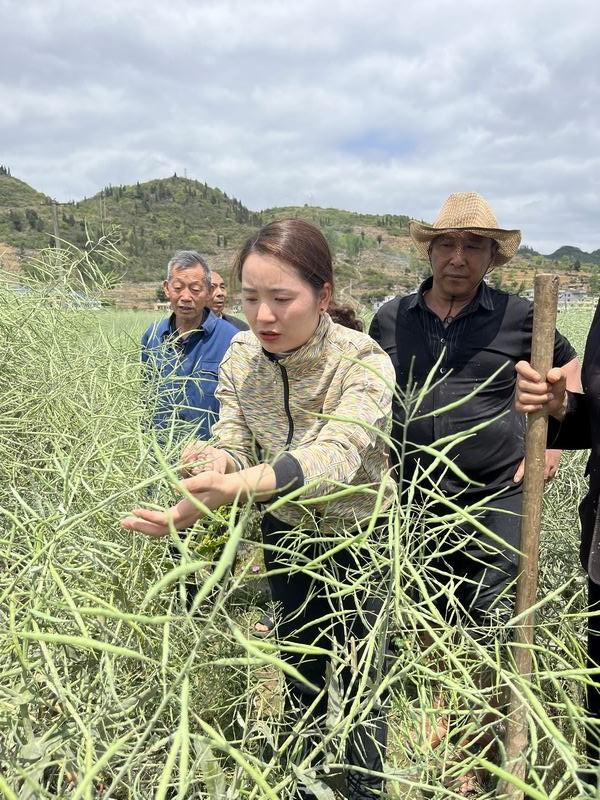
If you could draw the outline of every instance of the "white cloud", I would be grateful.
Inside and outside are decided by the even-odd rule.
[[[492,203],[503,226],[522,227],[525,241],[545,251],[569,242],[591,250],[600,247],[597,219],[600,202],[600,85],[596,63],[600,7],[580,0],[565,4],[557,0],[485,4],[471,0],[427,0],[406,6],[387,0],[302,1],[243,0],[150,2],[109,0],[96,7],[71,0],[0,0],[4,31],[0,65],[0,124],[1,158],[16,175],[60,200],[93,194],[103,186],[183,172],[221,187],[253,208],[304,202],[375,212],[397,212],[431,220],[448,192],[465,189],[481,191]]]

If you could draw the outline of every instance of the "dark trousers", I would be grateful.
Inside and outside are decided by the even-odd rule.
[[[384,670],[385,637],[383,633],[374,657],[361,667],[365,641],[383,605],[386,583],[380,573],[347,595],[326,582],[327,578],[349,585],[375,565],[369,564],[353,544],[315,567],[312,575],[301,569],[303,564],[327,552],[327,544],[315,533],[292,531],[291,527],[269,515],[264,515],[262,522],[265,564],[269,572],[282,569],[282,573],[268,575],[273,600],[278,606],[276,633],[284,651],[286,642],[296,645],[316,645],[332,653],[338,652],[347,661],[336,677],[344,709],[347,713],[357,698],[357,688],[366,670],[370,679],[363,703],[369,700]],[[372,709],[364,715],[358,711],[361,721],[351,726],[345,748],[347,796],[355,800],[379,797],[383,780],[351,769],[355,767],[382,772],[387,736],[385,698],[378,698]],[[306,655],[291,652],[284,658],[317,688],[318,692],[286,675],[287,696],[285,714],[293,719],[296,714],[303,714],[331,678],[331,669],[336,670],[337,660],[324,654]],[[328,693],[324,691],[305,725],[307,747],[323,738],[328,710]],[[355,654],[356,670],[348,665],[350,647]],[[318,768],[320,759],[313,766]]]
[[[501,496],[490,501],[490,507],[476,513],[477,519],[502,541],[495,542],[468,522],[461,523],[445,536],[437,535],[431,538],[418,539],[412,559],[423,564],[425,582],[432,596],[436,597],[435,604],[444,619],[449,622],[460,621],[476,639],[484,642],[495,628],[495,635],[502,634],[502,625],[511,617],[514,598],[512,584],[518,572],[519,553],[502,546],[505,542],[518,550],[520,543],[522,492],[517,492],[507,496]],[[441,514],[448,512],[441,505],[435,507],[434,512]]]
[[[593,675],[593,685],[588,685],[586,693],[586,705],[590,720],[590,726],[586,732],[586,748],[590,765],[595,766],[600,762],[600,675]],[[600,616],[589,615],[588,619],[587,632],[587,668],[600,668]],[[588,612],[600,615],[600,586],[588,578]]]

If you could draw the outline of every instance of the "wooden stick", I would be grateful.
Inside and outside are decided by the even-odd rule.
[[[531,647],[534,639],[534,612],[530,609],[535,604],[538,584],[539,541],[544,485],[545,455],[547,436],[547,413],[542,410],[528,415],[525,455],[526,459],[524,478],[519,571],[516,590],[515,616],[523,618],[515,629],[512,649],[516,672],[526,680],[530,678],[532,659]],[[534,282],[534,315],[531,364],[543,377],[553,365],[553,360],[559,279],[556,275],[538,274]],[[528,740],[528,706],[520,692],[517,682],[510,695],[505,745],[506,749],[506,769],[516,777],[524,781],[526,772],[526,755]],[[504,781],[499,788],[498,794],[512,800],[523,798],[524,792],[508,781]]]

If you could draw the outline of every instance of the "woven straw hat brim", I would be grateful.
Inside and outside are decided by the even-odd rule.
[[[422,256],[428,257],[428,249],[432,240],[438,236],[456,231],[466,232],[493,239],[498,243],[498,250],[492,264],[494,266],[500,266],[511,260],[517,252],[521,241],[521,231],[495,228],[475,227],[458,227],[438,228],[412,219],[409,224],[409,233],[417,249]]]

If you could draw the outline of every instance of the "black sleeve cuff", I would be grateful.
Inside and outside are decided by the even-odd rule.
[[[273,468],[276,479],[276,491],[274,496],[277,497],[284,495],[304,485],[304,477],[301,465],[294,456],[289,453],[285,453],[274,463]]]
[[[559,443],[559,439],[561,431],[561,427],[562,423],[557,420],[553,417],[549,415],[548,419],[547,438],[546,442],[547,448],[554,449],[563,449]]]
[[[547,447],[560,449],[571,450],[587,449],[592,447],[588,408],[586,395],[578,392],[567,391],[567,403],[565,415],[561,422],[550,416],[548,420]]]

